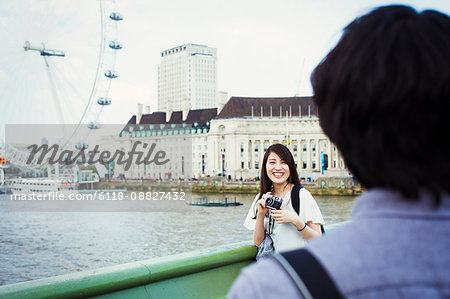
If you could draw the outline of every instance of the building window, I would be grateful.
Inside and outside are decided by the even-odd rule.
[[[241,169],[244,169],[244,162],[242,160],[241,165]]]
[[[255,162],[255,169],[259,169],[259,163],[257,162]]]

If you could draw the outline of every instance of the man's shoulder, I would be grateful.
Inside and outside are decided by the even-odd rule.
[[[324,267],[341,292],[347,296],[376,290],[381,292],[421,285],[427,285],[431,291],[435,291],[439,289],[438,285],[450,283],[450,257],[437,254],[450,246],[450,241],[446,238],[436,239],[431,221],[419,221],[415,219],[399,219],[388,217],[381,219],[374,218],[352,221],[329,233],[324,237],[313,240],[308,245],[308,250]],[[445,229],[433,228],[443,234]],[[423,234],[422,228],[429,234]]]
[[[290,277],[275,259],[271,258],[265,258],[243,269],[240,275],[233,285],[227,297],[236,299],[241,298],[300,298],[300,294],[295,285],[291,281]]]
[[[389,297],[393,294],[413,295],[419,293],[429,294],[430,299],[436,294],[448,291],[444,287],[450,285],[450,256],[441,254],[445,248],[450,247],[450,241],[446,238],[435,239],[434,245],[430,247],[428,240],[433,239],[432,234],[418,234],[407,235],[408,231],[419,232],[424,223],[418,223],[418,228],[405,223],[397,228],[385,229],[391,227],[388,220],[368,219],[364,221],[352,221],[329,233],[323,237],[312,240],[305,249],[309,251],[323,267],[340,292],[346,297],[361,298],[369,294],[375,297]],[[234,285],[229,298],[297,298],[301,297],[295,284],[281,265],[273,257],[254,264],[244,269],[241,275]],[[421,236],[419,243],[417,236]]]

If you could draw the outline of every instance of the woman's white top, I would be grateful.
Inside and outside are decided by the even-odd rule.
[[[274,247],[276,252],[287,251],[303,247],[307,242],[302,235],[292,223],[285,223],[279,224],[275,222],[271,236],[274,242]],[[316,202],[310,193],[305,188],[301,188],[299,192],[300,200],[300,219],[305,223],[310,222],[324,224],[323,217]],[[259,195],[259,193],[255,198],[251,206],[243,226],[250,230],[254,230],[256,222],[256,213],[257,209],[256,205]],[[291,198],[292,189],[285,194],[281,207],[282,208],[296,213],[292,205]],[[266,216],[264,220],[264,227],[267,232],[268,226],[268,217]]]

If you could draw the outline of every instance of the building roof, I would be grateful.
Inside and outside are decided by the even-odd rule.
[[[139,123],[140,124],[159,124],[166,123],[166,112],[153,112],[155,113],[147,114],[143,114]]]
[[[260,98],[238,97],[232,97],[227,103],[219,114],[217,114],[217,108],[190,110],[185,120],[183,120],[182,111],[176,111],[172,113],[169,121],[166,121],[166,112],[155,112],[151,114],[143,114],[139,124],[144,126],[144,131],[150,127],[144,125],[160,124],[157,128],[159,129],[185,127],[186,126],[191,127],[195,126],[199,128],[210,126],[206,123],[213,119],[237,118],[254,117],[286,117],[286,112],[291,116],[318,116],[317,109],[313,101],[312,97],[296,97],[274,98]],[[133,115],[123,130],[128,131],[130,126],[137,125],[136,120],[136,115]]]
[[[178,49],[182,47],[189,46],[194,46],[205,47],[209,47],[208,45],[196,44],[190,43],[187,43],[177,46],[161,51],[161,53],[168,51],[177,49],[178,47]]]
[[[205,127],[209,127],[208,122],[217,116],[217,108],[206,109],[190,110],[185,121],[182,117],[182,111],[176,111],[171,114],[170,120],[166,123],[166,112],[155,112],[151,114],[143,114],[139,124],[136,123],[136,115],[133,115],[125,126],[122,130],[128,132],[130,129],[130,127],[135,127],[136,125],[143,126],[143,130],[147,130],[151,128],[150,127],[157,130],[162,129],[177,128],[192,127],[196,127],[200,128]],[[151,126],[149,125],[159,124],[159,126]]]
[[[193,124],[196,122],[198,123],[198,127],[202,127],[207,123],[205,122],[209,121],[217,116],[217,108],[211,108],[207,109],[190,110],[186,119],[187,124]]]
[[[133,115],[127,123],[127,125],[137,124],[136,123],[136,115]]]
[[[155,112],[151,114],[143,114],[140,120],[139,125],[144,124],[165,124],[166,122],[166,113],[164,112]],[[128,131],[130,126],[131,127],[138,124],[137,123],[137,116],[133,115],[122,130],[123,131]]]
[[[169,123],[174,124],[178,124],[183,123],[182,112],[183,111],[175,111],[173,112],[172,113],[169,122]]]
[[[312,97],[297,97],[275,98],[266,98],[232,97],[227,103],[217,117],[219,119],[228,118],[251,117],[252,115],[255,117],[261,117],[261,115],[267,117],[280,117],[280,107],[281,109],[281,116],[285,117],[287,111],[290,116],[313,116],[317,116],[317,109],[313,101]]]

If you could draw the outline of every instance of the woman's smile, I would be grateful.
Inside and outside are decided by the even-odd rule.
[[[283,177],[285,173],[283,172],[273,172],[274,177],[279,179]]]

